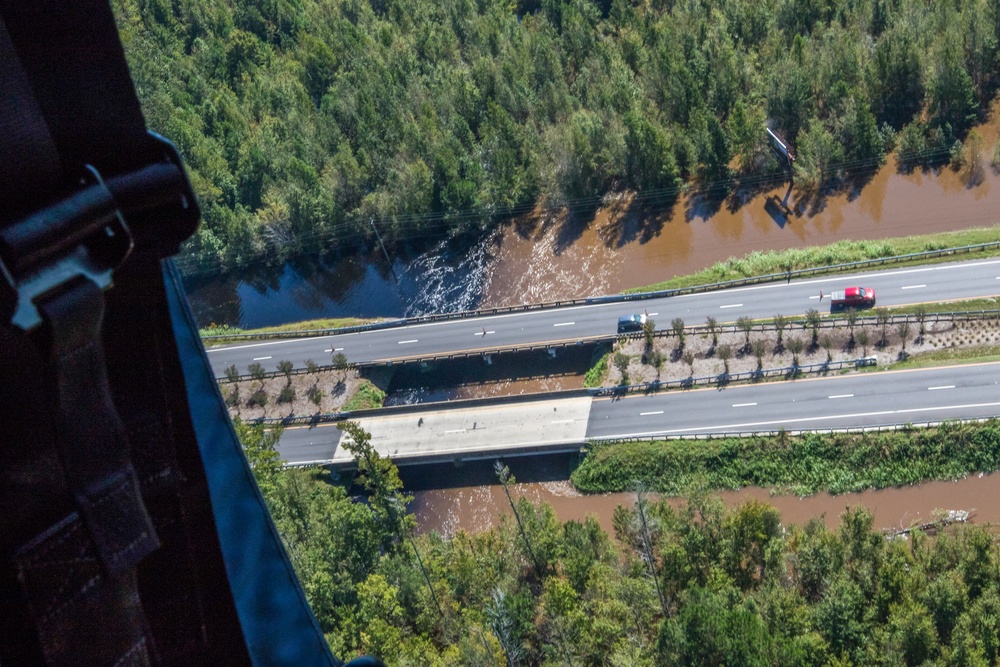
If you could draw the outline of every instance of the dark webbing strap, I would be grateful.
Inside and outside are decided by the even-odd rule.
[[[12,388],[26,375],[41,376],[42,382],[33,384],[33,404],[20,406],[23,412],[10,418],[29,422],[22,438],[7,436],[0,445],[0,489],[6,510],[0,516],[7,569],[3,576],[3,617],[18,617],[24,632],[1,653],[5,663],[89,664],[148,664],[152,655],[136,584],[135,566],[157,547],[157,540],[139,492],[120,422],[110,397],[101,345],[103,298],[97,285],[82,276],[36,301],[43,325],[32,333],[8,331],[18,341],[4,352],[24,347],[24,354],[5,358],[4,371]],[[59,221],[66,209],[51,207],[87,174],[80,163],[78,173],[69,177],[16,41],[8,31],[11,16],[5,4],[0,48],[5,99],[4,128],[15,140],[3,150],[0,180],[4,182],[2,253],[6,266],[7,287],[44,269],[34,263],[48,261],[53,241],[45,223]],[[14,478],[15,473],[47,464],[48,474]],[[48,207],[50,213],[19,222],[25,214]],[[72,228],[57,230],[70,244],[75,242]],[[59,500],[43,511],[37,508],[50,503],[49,493]],[[29,416],[45,414],[49,424]],[[77,645],[87,635],[99,637]]]
[[[105,302],[96,284],[82,276],[36,300],[43,325],[30,333],[6,329],[3,374],[12,388],[21,377],[32,377],[33,397],[5,415],[18,424],[0,440],[0,492],[5,506],[21,509],[0,518],[7,567],[2,578],[4,635],[18,640],[0,643],[2,664],[246,664],[248,657],[225,577],[207,585],[202,574],[223,570],[209,512],[185,512],[184,501],[204,504],[208,493],[176,488],[180,481],[159,361],[141,341],[162,339],[162,331],[114,338],[113,362],[106,365],[102,343]],[[68,247],[86,239],[56,225],[60,208],[28,227],[16,221],[73,193],[81,176],[93,171],[104,175],[120,202],[135,208],[133,235],[142,242],[125,272],[144,273],[160,283],[158,260],[192,229],[156,229],[167,217],[155,195],[160,180],[180,191],[176,168],[148,166],[164,158],[162,145],[147,135],[109,8],[105,1],[0,2],[3,25],[0,44],[0,225],[4,232],[0,249],[9,270],[27,275],[48,269],[31,263],[61,242]],[[137,566],[157,548],[157,528],[169,538],[154,561],[169,564],[159,576],[137,575]],[[154,284],[125,280],[115,303],[137,306],[127,295],[147,293]],[[141,497],[136,467],[157,511],[155,530]],[[114,397],[124,407],[119,418],[105,368],[113,368]],[[125,309],[113,306],[111,318],[122,324]],[[205,523],[197,532],[189,529],[189,516]],[[186,227],[179,215],[173,227]],[[142,608],[152,612],[149,624]]]
[[[103,197],[110,191],[136,247],[114,274],[115,287],[103,296],[88,278],[73,279],[37,301],[43,325],[30,333],[0,325],[0,383],[19,390],[0,406],[0,612],[1,664],[110,665],[340,664],[328,652],[227,422],[225,447],[196,437],[159,263],[194,231],[198,211],[173,149],[146,132],[107,0],[0,0],[0,257],[11,271],[28,274],[53,248],[65,252],[94,230],[51,232],[49,225],[65,208],[14,234],[11,225],[36,211],[69,198],[87,177],[91,193],[79,200],[106,216]],[[212,508],[231,491],[206,477],[205,456],[231,472],[243,466],[240,498],[254,497],[226,516],[226,549],[222,549]],[[0,275],[0,304],[8,303],[10,275]],[[246,546],[240,530],[249,524],[257,542]],[[215,387],[200,400],[222,402]]]

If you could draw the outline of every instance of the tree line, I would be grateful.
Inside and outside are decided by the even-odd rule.
[[[1000,1],[832,0],[520,0],[505,3],[455,0],[112,0],[126,52],[149,125],[175,141],[186,160],[204,211],[204,225],[185,249],[183,264],[188,271],[229,269],[260,259],[279,260],[296,251],[326,251],[371,241],[376,225],[388,242],[407,242],[472,229],[538,206],[593,207],[609,192],[632,191],[648,202],[666,206],[689,184],[721,193],[780,173],[762,134],[765,123],[782,134],[797,150],[796,180],[804,190],[833,187],[877,167],[894,146],[910,165],[945,159],[985,110],[996,89]]]
[[[558,522],[551,507],[521,498],[507,469],[496,465],[511,510],[497,527],[475,533],[416,535],[396,466],[376,453],[361,428],[349,424],[346,445],[358,461],[356,484],[365,490],[365,499],[352,498],[347,487],[324,471],[282,470],[274,445],[278,434],[237,423],[246,452],[310,603],[334,652],[345,659],[361,653],[381,656],[389,665],[547,666],[760,665],[993,665],[1000,659],[1000,543],[988,527],[958,526],[930,535],[917,529],[904,538],[890,539],[875,529],[869,509],[846,508],[835,529],[817,517],[803,526],[783,526],[777,509],[753,500],[731,510],[705,492],[694,491],[679,505],[653,499],[637,486],[634,507],[619,506],[613,517],[613,537],[594,520]]]

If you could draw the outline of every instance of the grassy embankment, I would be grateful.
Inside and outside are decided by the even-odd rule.
[[[342,411],[349,412],[359,410],[379,408],[382,407],[386,394],[370,382],[365,379],[354,394],[343,406]]]
[[[676,496],[697,487],[719,490],[755,486],[771,487],[778,492],[809,494],[824,491],[839,493],[911,484],[938,479],[956,479],[975,472],[992,472],[1000,469],[1000,423],[993,421],[983,424],[949,424],[938,428],[905,430],[881,433],[784,435],[713,440],[659,441],[592,446],[571,479],[577,488],[586,492],[624,491],[633,488],[637,480],[662,493]],[[635,292],[674,288],[809,267],[981,243],[997,240],[997,227],[882,241],[845,241],[823,247],[759,253],[717,264],[704,271],[630,291]],[[893,368],[915,368],[954,363],[1000,361],[1000,346],[930,351],[893,364]],[[925,304],[925,313],[997,309],[996,299],[979,299],[953,303]],[[914,312],[914,306],[890,309],[892,313]],[[991,250],[976,256],[997,256],[1000,252]]]
[[[288,323],[283,325],[251,329],[245,329],[223,325],[214,325],[199,330],[199,334],[202,338],[206,346],[222,344],[228,342],[223,338],[230,335],[278,333],[300,331],[310,331],[341,328],[368,324],[379,321],[378,319],[349,318],[325,318]],[[206,336],[223,337],[216,339],[204,340]]]
[[[755,251],[743,257],[729,259],[696,273],[676,277],[655,284],[628,289],[625,293],[633,293],[695,286],[755,276],[781,273],[785,271],[818,267],[976,244],[1000,240],[1000,226],[871,241],[840,241],[829,245],[764,252]],[[913,264],[953,261],[963,256],[913,260]],[[1000,249],[993,249],[974,255],[978,257],[1000,256]],[[906,262],[892,266],[906,266]]]
[[[811,494],[823,491],[843,493],[913,484],[930,480],[953,480],[978,472],[991,472],[1000,469],[1000,421],[994,420],[980,424],[946,424],[935,428],[847,434],[808,434],[800,436],[780,435],[710,440],[685,440],[591,445],[585,459],[571,475],[572,482],[580,491],[598,493],[631,490],[638,481],[663,494],[681,495],[693,489],[726,490],[752,486],[769,487],[780,493]]]

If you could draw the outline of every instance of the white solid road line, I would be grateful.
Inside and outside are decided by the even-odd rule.
[[[923,284],[918,285],[903,286],[900,288],[904,290],[911,289],[920,288],[924,288],[928,285],[924,284]]]
[[[412,340],[398,341],[398,344],[405,344],[414,343],[418,342],[418,339],[410,339]]]
[[[750,403],[745,403],[733,404],[732,408],[733,407],[735,408],[742,407],[749,407],[758,405],[758,403],[756,402],[752,402]]]
[[[560,424],[571,423],[575,421],[574,419],[568,419],[564,420],[556,420],[551,422],[551,424]]]
[[[954,389],[956,385],[949,385],[945,386],[939,386],[929,387],[928,390],[931,391],[935,390]]]
[[[254,358],[253,361],[257,361],[266,360],[272,359],[272,356],[268,356],[264,357]]]
[[[612,438],[640,437],[678,433],[687,433],[717,430],[722,431],[731,431],[763,426],[774,426],[813,422],[827,420],[834,420],[903,414],[918,412],[929,412],[973,408],[990,408],[1000,406],[1000,402],[956,405],[881,411],[788,419],[771,420],[758,422],[722,424],[708,426],[683,428],[678,429],[617,434]]]
[[[456,429],[452,430],[447,430],[442,433],[447,434],[463,433],[467,432],[467,429]]]
[[[741,307],[744,305],[741,303],[737,304],[733,304],[725,305],[720,306],[720,309],[733,308],[737,307]]]
[[[821,299],[821,296],[815,295],[814,296],[810,296],[809,299],[813,300],[817,299]]]
[[[656,411],[644,412],[640,413],[640,416],[642,416],[657,415],[665,413],[661,409],[660,411]]]
[[[333,351],[335,352],[337,351],[341,351],[345,349],[341,347],[342,348],[333,348],[332,352]]]
[[[557,327],[575,325],[575,322],[567,322],[563,323],[557,323],[552,326]]]
[[[488,334],[494,334],[497,332],[493,331],[482,331],[474,333],[474,336],[482,336]]]
[[[840,395],[834,395],[828,396],[828,399],[832,399],[849,398],[854,397],[854,394],[844,394]]]

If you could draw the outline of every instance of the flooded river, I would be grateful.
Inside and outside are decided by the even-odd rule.
[[[768,489],[754,488],[718,493],[728,507],[734,507],[752,498],[766,502],[779,509],[784,524],[803,524],[812,518],[823,516],[828,526],[835,527],[845,507],[861,504],[873,510],[876,529],[902,528],[934,520],[934,510],[974,510],[973,523],[1000,523],[1000,473],[989,475],[977,475],[955,482],[931,482],[914,486],[832,496],[826,493],[805,497],[771,494]],[[412,508],[421,531],[436,531],[451,535],[460,528],[472,532],[495,526],[501,514],[510,514],[509,505],[501,486],[494,484],[416,491]],[[614,508],[621,504],[632,506],[636,497],[630,493],[582,495],[565,478],[515,484],[512,495],[550,504],[561,521],[583,519],[590,514],[596,516],[604,529],[613,535],[612,519]],[[669,501],[680,505],[679,499]]]
[[[484,238],[441,244],[427,250],[396,256],[392,269],[376,254],[328,262],[307,258],[249,277],[200,282],[189,293],[198,322],[257,327],[316,317],[339,316],[403,316],[612,293],[698,270],[720,260],[760,250],[824,244],[843,239],[875,239],[959,229],[996,223],[1000,218],[1000,175],[987,165],[983,182],[967,189],[958,174],[947,168],[934,172],[900,173],[892,159],[861,188],[817,201],[787,218],[765,205],[768,197],[785,197],[784,186],[757,195],[735,207],[682,198],[671,208],[631,210],[628,198],[611,201],[588,218],[541,213],[530,220],[510,224]],[[773,497],[763,488],[721,494],[730,506],[751,497],[766,500],[780,509],[785,522],[800,523],[822,514],[832,524],[846,506],[861,503],[871,507],[881,528],[897,527],[928,520],[935,509],[976,509],[976,523],[1000,521],[1000,474],[950,482],[936,482],[913,487],[839,496]],[[417,483],[414,507],[422,530],[477,530],[493,524],[507,506],[503,493],[488,476],[484,479],[451,470],[448,483]],[[516,493],[553,504],[560,519],[579,519],[593,512],[609,532],[613,507],[633,500],[629,494],[579,496],[567,480],[568,468],[519,484]],[[551,378],[524,378],[518,391],[550,388]],[[997,139],[995,107],[993,123],[981,129],[989,156]],[[487,393],[510,392],[501,382],[491,385]],[[469,486],[450,487],[456,477]]]
[[[765,204],[769,197],[785,197],[785,185],[759,194],[735,208],[682,198],[671,208],[633,210],[624,197],[597,210],[590,218],[539,211],[531,219],[511,223],[483,238],[440,243],[422,252],[399,250],[391,270],[378,254],[334,260],[303,258],[281,267],[248,272],[247,277],[191,282],[188,294],[200,326],[214,323],[246,327],[260,327],[313,318],[338,316],[395,317],[609,294],[700,270],[716,262],[753,251],[827,244],[842,239],[877,239],[961,229],[1000,222],[1000,176],[987,166],[982,184],[967,189],[958,174],[947,167],[935,172],[900,173],[892,157],[861,189],[828,197],[785,219]],[[990,132],[986,146],[992,147],[996,132]]]

